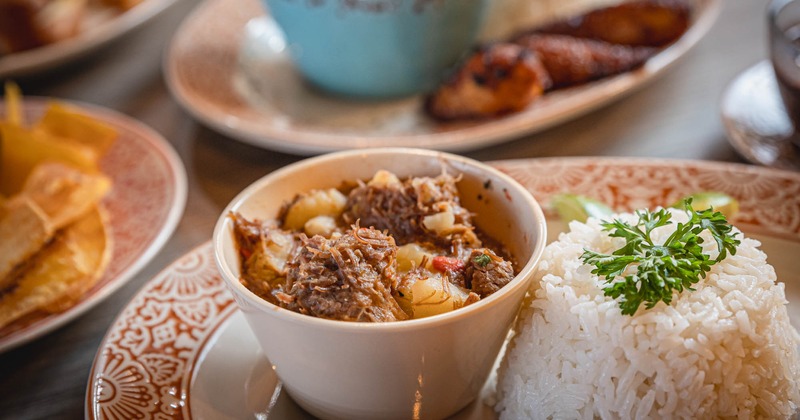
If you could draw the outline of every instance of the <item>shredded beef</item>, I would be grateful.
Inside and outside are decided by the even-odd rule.
[[[454,236],[467,235],[474,237],[472,231],[471,214],[461,206],[456,185],[456,179],[446,172],[435,178],[423,177],[409,179],[397,184],[376,186],[362,183],[350,192],[343,216],[345,222],[351,224],[358,222],[363,226],[368,226],[387,231],[394,238],[398,245],[402,245],[413,242],[427,242],[442,245],[449,245]],[[459,229],[444,236],[428,230],[422,224],[424,217],[436,214],[446,210],[452,211],[455,217],[455,223]]]
[[[235,241],[238,245],[240,253],[243,259],[247,259],[251,254],[261,240],[263,234],[262,230],[265,226],[261,221],[257,220],[251,221],[244,218],[238,213],[231,213],[229,216],[234,224],[233,230]]]
[[[381,322],[408,319],[415,309],[406,295],[415,282],[437,279],[469,291],[469,295],[461,304],[468,305],[497,291],[514,277],[514,267],[491,249],[503,253],[502,247],[490,238],[479,235],[472,223],[472,215],[461,206],[455,178],[445,173],[435,177],[411,178],[401,181],[391,174],[382,174],[369,183],[360,182],[349,194],[344,212],[335,218],[336,230],[329,238],[318,235],[310,237],[301,231],[282,229],[278,220],[283,220],[288,207],[284,206],[277,221],[247,220],[237,213],[229,214],[235,226],[233,230],[241,259],[241,281],[243,285],[268,302],[299,313],[327,319],[367,322]],[[409,243],[420,245],[425,253],[419,266],[407,272],[397,273],[397,247]]]
[[[410,242],[415,237],[423,233],[420,223],[420,210],[416,205],[416,200],[408,192],[407,188],[402,185],[395,185],[378,187],[362,184],[349,194],[343,217],[345,223],[352,224],[358,222],[362,225],[372,227],[379,230],[387,230],[394,238],[397,244],[401,245]]]
[[[260,297],[276,305],[281,303],[279,298],[283,297],[286,274],[286,263],[296,251],[300,241],[299,234],[279,229],[273,224],[263,224],[259,221],[248,221],[236,212],[230,215],[234,223],[233,231],[236,241],[239,245],[239,251],[242,263],[240,280],[243,285]]]
[[[409,317],[400,308],[391,293],[395,279],[395,267],[396,247],[393,239],[378,230],[354,226],[352,230],[337,238],[328,240],[318,235],[304,240],[295,259],[289,262],[286,293],[292,300],[280,304],[288,309],[317,317],[351,321],[366,321],[379,322],[401,320]]]

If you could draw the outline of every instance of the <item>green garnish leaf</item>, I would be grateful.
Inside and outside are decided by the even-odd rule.
[[[490,256],[486,254],[482,254],[477,256],[472,260],[481,267],[486,267],[491,261],[492,260]]]
[[[686,289],[693,290],[691,286],[704,277],[714,264],[726,258],[729,252],[732,256],[740,243],[724,215],[712,209],[696,211],[691,206],[692,199],[686,199],[683,204],[690,218],[686,223],[678,223],[675,232],[662,244],[655,244],[651,238],[651,232],[656,228],[672,224],[670,212],[664,209],[653,212],[645,210],[637,211],[638,221],[634,226],[617,219],[601,224],[611,237],[625,238],[626,244],[609,255],[585,249],[581,257],[584,263],[595,266],[591,273],[605,277],[604,295],[619,299],[623,315],[633,315],[643,303],[648,310],[660,302],[670,303],[675,292],[679,293]],[[709,231],[717,245],[720,254],[713,260],[702,249],[703,240],[699,235],[704,229]]]
[[[551,198],[551,204],[556,211],[560,219],[566,223],[568,223],[573,220],[584,222],[590,217],[602,218],[611,216],[614,213],[610,207],[599,201],[586,196],[564,193],[557,194]]]

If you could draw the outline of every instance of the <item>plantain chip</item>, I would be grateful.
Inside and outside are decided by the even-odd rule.
[[[0,297],[0,329],[18,319],[38,311],[53,312],[61,311],[73,305],[99,280],[109,261],[111,253],[111,241],[107,227],[107,215],[102,206],[98,206],[59,232],[55,238],[25,264],[26,269],[19,275],[14,288]]]
[[[48,106],[46,112],[34,127],[35,130],[40,130],[62,143],[77,144],[89,147],[96,152],[97,156],[102,156],[114,142],[117,136],[116,130],[110,125],[82,113],[66,105],[56,102],[50,102]]]
[[[4,87],[5,89],[5,102],[7,113],[6,119],[10,124],[19,125],[24,125],[21,105],[22,99],[21,89],[14,83],[7,80]]]
[[[111,187],[111,180],[106,176],[100,173],[88,174],[59,163],[43,163],[37,165],[24,184],[22,194],[35,202],[47,216],[56,229],[60,229],[76,219],[102,200]]]
[[[13,286],[15,279],[13,273],[17,267],[40,250],[52,237],[55,233],[55,229],[41,209],[32,200],[23,196],[9,201],[4,207],[4,214],[0,219],[0,292]]]
[[[12,82],[6,82],[5,86],[6,118],[0,121],[0,193],[8,196],[18,193],[27,177],[38,164],[47,161],[61,162],[89,173],[99,172],[99,161],[112,145],[118,134],[115,128],[109,124],[85,114],[73,107],[53,101],[49,103],[42,117],[32,125],[25,124],[20,88]]]
[[[3,206],[3,214],[0,214],[0,292],[13,286],[16,277],[12,275],[19,265],[32,256],[51,240],[58,230],[70,224],[89,211],[98,203],[110,188],[112,182],[103,174],[86,174],[78,170],[59,163],[44,163],[37,165],[27,180],[21,193],[13,197]]]
[[[79,144],[66,144],[55,139],[50,135],[43,131],[27,129],[21,126],[7,123],[0,123],[0,136],[3,140],[0,144],[0,194],[11,195],[18,193],[32,170],[41,162],[50,161],[61,162],[89,173],[97,173],[99,157],[94,149],[88,146]]]
[[[76,304],[97,283],[109,262],[111,247],[108,219],[100,201],[111,187],[111,179],[100,172],[100,160],[118,136],[113,126],[92,118],[69,106],[51,102],[39,120],[30,124],[26,122],[20,89],[8,81],[5,86],[6,117],[0,120],[0,336],[21,329],[49,314],[63,311]]]

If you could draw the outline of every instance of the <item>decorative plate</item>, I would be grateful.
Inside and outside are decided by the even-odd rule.
[[[506,141],[570,120],[609,103],[643,86],[671,66],[697,43],[710,28],[719,12],[720,0],[694,0],[694,21],[682,38],[652,58],[641,69],[577,87],[549,93],[521,112],[481,122],[439,123],[423,114],[421,96],[397,100],[364,102],[340,99],[322,94],[306,85],[289,60],[280,30],[263,9],[259,0],[242,0],[233,8],[224,0],[206,0],[180,26],[165,55],[164,69],[167,85],[178,102],[198,120],[228,136],[257,146],[297,154],[313,154],[345,149],[394,146],[428,148],[447,151],[467,151]]]
[[[112,253],[108,267],[96,285],[86,293],[76,305],[63,312],[50,315],[37,314],[17,321],[0,330],[0,351],[4,351],[38,337],[64,324],[85,312],[124,284],[149,262],[167,241],[176,227],[183,213],[187,195],[187,184],[185,170],[179,157],[167,141],[151,128],[114,111],[86,104],[71,103],[92,117],[112,125],[118,132],[118,137],[101,161],[101,170],[113,180],[113,188],[104,201],[110,217]],[[48,100],[41,98],[26,98],[24,104],[26,119],[31,122],[44,112]],[[0,104],[0,116],[5,114],[5,106]]]
[[[284,392],[270,365],[218,274],[210,242],[195,249],[167,268],[145,286],[120,314],[101,343],[90,374],[86,400],[87,419],[174,419],[309,418]],[[529,189],[540,202],[546,204],[554,193],[569,192],[593,196],[620,210],[671,203],[689,193],[714,190],[730,194],[740,201],[741,210],[735,223],[751,236],[760,239],[781,281],[785,283],[791,319],[796,327],[800,327],[800,215],[800,174],[744,165],[687,161],[587,158],[493,161],[495,166],[514,177]],[[490,379],[482,397],[456,416],[461,419],[492,419],[496,416],[489,405],[492,383]],[[548,227],[554,238],[563,227],[551,212]]]

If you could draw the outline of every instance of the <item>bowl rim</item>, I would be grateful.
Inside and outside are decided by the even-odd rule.
[[[290,322],[318,328],[335,328],[343,331],[358,332],[378,332],[414,330],[436,327],[457,322],[469,317],[478,316],[512,295],[514,291],[520,288],[527,288],[533,277],[536,266],[540,260],[546,244],[547,232],[546,219],[542,208],[529,191],[510,176],[495,168],[473,159],[450,153],[424,149],[397,147],[388,147],[334,152],[304,159],[276,170],[258,179],[246,187],[232,199],[220,215],[214,228],[212,241],[215,261],[221,277],[230,290],[264,313]],[[485,171],[504,181],[525,200],[534,218],[531,229],[535,236],[531,254],[516,276],[497,292],[470,305],[452,311],[423,318],[389,322],[352,322],[316,317],[295,312],[273,304],[259,297],[245,287],[233,273],[224,258],[223,243],[223,235],[229,234],[227,227],[230,222],[228,214],[273,180],[296,172],[300,172],[324,162],[370,155],[389,155],[395,154],[436,158],[444,162],[453,161]]]

